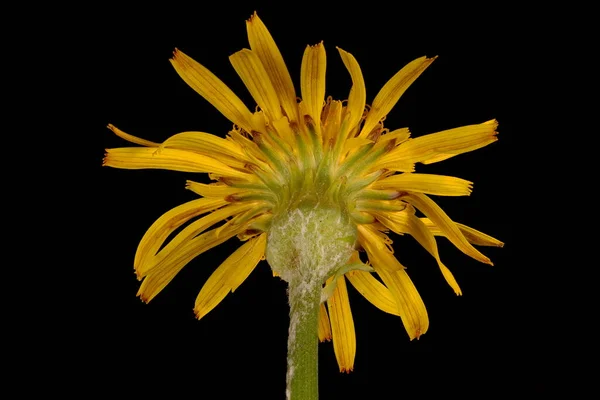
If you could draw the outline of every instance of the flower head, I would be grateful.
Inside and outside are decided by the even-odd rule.
[[[383,121],[405,91],[436,58],[422,57],[412,61],[391,78],[378,93],[370,106],[366,104],[366,89],[359,63],[349,52],[337,49],[353,83],[346,101],[325,98],[326,55],[323,43],[307,47],[302,60],[299,99],[281,54],[263,22],[255,14],[246,22],[250,47],[231,55],[230,61],[258,105],[254,113],[221,81],[206,68],[177,49],[170,61],[182,79],[235,125],[224,138],[203,132],[182,132],[158,144],[128,134],[112,125],[108,126],[115,134],[142,147],[107,149],[103,165],[128,169],[156,168],[208,174],[214,182],[209,184],[187,181],[187,188],[201,197],[166,212],[147,231],[137,249],[133,266],[139,280],[143,280],[138,295],[146,302],[151,301],[187,263],[204,252],[234,237],[245,242],[219,266],[200,290],[194,309],[200,319],[241,284],[261,260],[267,258],[277,276],[289,281],[291,272],[277,262],[276,252],[268,250],[277,241],[282,219],[305,210],[335,210],[345,230],[340,235],[340,259],[318,277],[324,286],[319,325],[320,341],[332,339],[340,370],[349,372],[353,367],[356,341],[346,286],[347,280],[369,301],[383,311],[400,317],[411,340],[427,331],[429,322],[425,305],[404,268],[393,254],[389,232],[412,235],[436,260],[443,276],[457,295],[461,295],[460,287],[439,256],[435,236],[445,236],[461,251],[479,261],[490,264],[490,260],[472,246],[503,246],[501,241],[452,220],[428,195],[463,196],[471,194],[472,183],[456,177],[416,173],[414,165],[435,163],[487,145],[497,140],[495,120],[412,138],[407,128],[391,130],[384,128]],[[300,227],[310,234],[319,228],[308,223]],[[167,242],[170,235],[187,223],[188,225]],[[367,259],[361,260],[359,250],[364,250]],[[416,209],[426,216],[418,218]]]

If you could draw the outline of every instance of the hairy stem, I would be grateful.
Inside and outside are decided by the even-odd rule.
[[[289,281],[288,291],[290,307],[290,321],[288,341],[288,351],[286,385],[286,400],[318,400],[318,322],[321,292],[321,283],[311,284],[298,280]]]
[[[282,279],[288,282],[288,292],[290,307],[290,322],[288,344],[288,364],[286,398],[294,400],[318,400],[318,323],[323,283],[345,265],[353,252],[357,235],[356,228],[345,213],[336,208],[326,208],[313,205],[287,211],[274,218],[269,233],[266,251],[266,257],[274,272]]]

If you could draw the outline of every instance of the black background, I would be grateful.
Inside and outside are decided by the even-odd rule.
[[[168,61],[175,46],[214,72],[251,108],[255,105],[227,59],[229,55],[248,45],[244,21],[256,10],[276,40],[299,92],[300,63],[305,46],[323,40],[327,51],[327,95],[344,100],[352,84],[334,46],[352,53],[363,68],[369,104],[383,84],[405,64],[423,55],[440,57],[408,90],[385,120],[386,128],[410,127],[413,137],[458,126],[499,119],[499,141],[483,149],[428,166],[417,166],[418,171],[458,176],[476,182],[471,197],[436,199],[452,218],[506,242],[505,248],[481,248],[496,263],[493,267],[473,261],[443,239],[438,240],[442,260],[454,273],[465,295],[457,298],[443,280],[434,259],[411,238],[392,235],[397,257],[407,268],[427,306],[431,322],[429,331],[418,340],[410,342],[399,318],[380,312],[348,285],[357,336],[355,370],[350,374],[339,374],[331,342],[319,345],[319,384],[322,399],[400,398],[406,395],[479,395],[549,393],[555,384],[549,377],[549,312],[542,302],[546,288],[537,263],[531,262],[516,229],[531,229],[522,223],[518,198],[517,141],[527,140],[519,130],[522,109],[518,107],[522,75],[514,65],[533,38],[517,35],[521,22],[518,11],[488,9],[411,11],[367,4],[338,3],[319,8],[302,3],[282,3],[277,6],[214,4],[210,7],[160,6],[134,10],[115,7],[97,8],[95,16],[103,21],[86,27],[88,61],[95,69],[86,77],[95,96],[89,135],[93,140],[96,208],[91,212],[98,238],[88,251],[94,255],[86,270],[92,274],[85,292],[89,302],[74,312],[79,324],[71,339],[82,370],[78,375],[89,387],[101,392],[151,396],[162,392],[170,398],[284,398],[288,312],[284,282],[272,277],[267,262],[262,262],[238,290],[198,322],[192,312],[196,295],[212,271],[240,244],[233,239],[193,261],[147,306],[134,296],[139,285],[131,267],[137,244],[148,227],[164,212],[196,197],[184,188],[186,178],[208,183],[204,175],[152,170],[132,171],[100,167],[104,148],[129,146],[104,127],[109,122],[129,133],[158,142],[180,131],[197,130],[224,136],[232,124],[179,78]]]

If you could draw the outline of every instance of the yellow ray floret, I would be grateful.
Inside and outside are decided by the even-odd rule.
[[[265,69],[258,56],[252,50],[244,49],[230,56],[230,61],[236,71],[253,97],[259,107],[266,113],[266,117],[272,120],[276,120],[282,117],[281,109],[276,90],[272,84]]]
[[[183,204],[173,209],[162,215],[159,219],[155,221],[145,234],[139,244],[135,255],[134,264],[134,269],[138,272],[138,276],[141,277],[141,265],[146,264],[149,258],[155,256],[161,246],[171,233],[191,219],[200,215],[214,210],[228,204],[224,199],[215,199],[201,198]]]
[[[400,191],[418,192],[443,196],[463,196],[470,195],[473,183],[462,179],[454,177],[429,174],[409,173],[404,174],[394,175],[377,181],[370,187],[374,189],[394,189]]]
[[[325,82],[326,60],[325,49],[322,42],[314,46],[307,46],[302,60],[301,69],[301,88],[302,98],[308,113],[311,117],[313,121],[320,121],[325,95]],[[320,132],[320,124],[316,124],[316,131],[318,135]]]
[[[183,80],[232,122],[248,131],[252,129],[252,114],[240,99],[220,80],[211,72],[206,68],[182,52],[176,49],[171,60],[172,65]]]
[[[146,303],[152,300],[177,274],[187,263],[199,255],[224,242],[236,235],[245,230],[245,226],[232,226],[220,235],[216,235],[216,229],[204,233],[187,242],[175,253],[171,253],[171,257],[164,258],[156,267],[147,273],[137,294]]]
[[[225,296],[230,292],[234,292],[253,270],[259,262],[264,256],[266,245],[266,234],[262,234],[255,238],[249,240],[225,260],[212,274],[202,288],[196,300],[194,310],[198,319],[200,319],[220,303]]]
[[[130,169],[164,169],[184,172],[207,173],[213,173],[224,176],[242,178],[246,178],[248,174],[244,172],[234,169],[215,159],[204,155],[182,150],[174,149],[161,149],[150,147],[130,147],[124,148],[106,149],[106,154],[103,165],[117,168]]]
[[[247,21],[247,27],[248,37],[251,48],[257,55],[265,68],[268,75],[278,95],[281,104],[290,122],[298,122],[296,99],[295,89],[290,75],[280,52],[271,35],[262,21],[256,13]]]
[[[343,62],[351,76],[352,82],[352,86],[349,94],[348,101],[347,111],[350,115],[348,123],[349,127],[358,127],[358,124],[362,117],[366,102],[366,90],[363,75],[359,65],[353,55],[339,48],[337,48]]]
[[[346,276],[350,282],[360,294],[364,296],[369,302],[384,312],[399,316],[398,307],[394,298],[389,289],[375,278],[371,273],[357,270],[346,273]]]
[[[387,82],[374,99],[372,106],[368,114],[359,136],[367,136],[371,131],[392,109],[402,95],[408,88],[420,75],[437,57],[431,58],[421,57],[408,64],[397,73]]]
[[[349,372],[353,370],[356,347],[356,341],[354,325],[344,276],[342,276],[337,279],[336,287],[332,295],[327,301],[330,319],[333,340],[334,352],[341,372]]]
[[[365,250],[373,266],[385,285],[390,291],[396,302],[397,309],[406,330],[411,340],[417,338],[428,330],[429,322],[428,315],[424,304],[419,294],[404,268],[392,254],[378,247],[367,238],[364,234],[367,229],[359,227],[360,234],[359,239],[362,246]]]
[[[504,243],[499,240],[479,231],[465,225],[456,222],[456,225],[464,236],[470,243],[481,246],[486,246],[503,247]],[[446,234],[439,228],[428,218],[421,218],[422,222],[426,225],[433,235],[438,236],[446,236]]]
[[[321,303],[320,306],[319,317],[318,336],[320,342],[329,341],[332,339],[332,336],[330,320],[328,315],[327,310],[325,303]]]
[[[481,124],[471,125],[447,130],[423,136],[407,141],[403,144],[381,158],[374,164],[372,168],[383,168],[398,162],[407,163],[415,163],[419,162],[427,164],[444,160],[454,156],[460,154],[478,149],[494,142],[497,140],[496,131],[498,124],[496,120],[492,120]]]

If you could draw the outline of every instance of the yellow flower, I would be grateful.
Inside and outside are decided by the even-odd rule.
[[[171,209],[152,225],[141,240],[135,256],[134,269],[142,283],[138,295],[146,302],[151,301],[187,263],[204,252],[236,236],[244,243],[219,266],[200,290],[194,309],[200,319],[240,285],[266,255],[273,221],[303,207],[332,208],[348,218],[355,233],[355,249],[343,268],[328,273],[319,320],[319,337],[321,341],[333,339],[334,349],[341,371],[352,371],[356,347],[355,333],[346,285],[347,280],[369,301],[381,310],[400,317],[411,340],[427,332],[429,322],[425,305],[405,270],[393,254],[388,232],[412,235],[436,260],[443,276],[458,296],[461,290],[449,269],[440,261],[435,236],[445,236],[461,251],[477,260],[491,265],[490,260],[471,245],[502,246],[502,242],[467,226],[454,222],[428,195],[463,196],[471,194],[472,183],[456,177],[415,173],[415,163],[431,164],[487,145],[497,140],[496,120],[447,130],[412,139],[407,128],[392,130],[383,127],[383,121],[405,91],[436,58],[422,57],[410,62],[387,82],[368,107],[362,73],[358,63],[350,53],[337,49],[351,77],[352,85],[347,102],[325,98],[326,54],[322,43],[307,47],[302,60],[300,82],[301,96],[299,100],[282,56],[263,22],[255,14],[247,22],[250,49],[244,49],[230,56],[231,63],[258,105],[253,113],[229,88],[206,68],[177,49],[170,61],[182,79],[235,125],[225,138],[202,132],[185,132],[174,135],[162,143],[155,143],[128,134],[112,125],[108,126],[116,135],[143,147],[107,148],[103,165],[128,169],[156,168],[209,174],[214,183],[206,184],[188,181],[186,188],[202,197]],[[167,237],[187,223],[186,227],[165,244]],[[360,260],[359,250],[364,250],[369,260],[365,263]],[[276,275],[285,275],[271,264]],[[415,210],[422,212],[426,217],[416,217]]]

